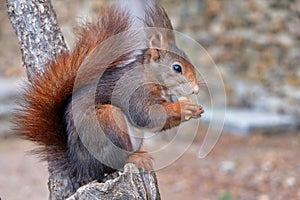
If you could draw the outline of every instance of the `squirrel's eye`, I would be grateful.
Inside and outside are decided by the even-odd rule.
[[[182,74],[182,69],[180,65],[178,64],[174,64],[173,66],[172,64],[172,69],[176,72]]]

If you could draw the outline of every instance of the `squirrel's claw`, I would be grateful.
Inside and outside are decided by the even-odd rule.
[[[144,151],[136,151],[136,152],[129,156],[126,162],[127,163],[133,163],[140,169],[147,171],[152,171],[153,169],[153,158],[148,152]]]

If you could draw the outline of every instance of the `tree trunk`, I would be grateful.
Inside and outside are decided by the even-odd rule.
[[[54,59],[61,53],[67,50],[63,35],[57,22],[55,13],[50,0],[7,0],[8,13],[13,27],[17,35],[21,49],[23,64],[27,69],[28,78],[31,80],[35,78],[37,74],[43,74],[44,68],[49,61]],[[50,194],[48,199],[66,199],[70,196],[69,200],[78,199],[160,199],[156,176],[154,172],[142,172],[137,169],[135,165],[131,164],[127,164],[124,168],[124,172],[120,172],[108,176],[115,179],[109,179],[104,183],[92,182],[80,188],[80,182],[72,177],[64,171],[53,173],[54,170],[49,168],[49,177],[48,186]]]
[[[54,11],[50,0],[7,0],[8,13],[13,27],[18,37],[18,40],[21,46],[21,50],[22,54],[23,64],[27,69],[29,79],[33,79],[36,74],[42,74],[44,65],[50,60],[53,60],[56,56],[64,51],[68,51],[61,31],[56,19],[56,15]]]

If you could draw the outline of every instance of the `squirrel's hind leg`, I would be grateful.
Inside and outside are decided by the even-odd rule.
[[[114,106],[109,104],[104,104],[106,105],[100,105],[96,107],[96,113],[98,120],[99,123],[103,131],[113,144],[122,149],[126,151],[127,151],[131,152],[133,148],[130,140],[130,136],[129,136],[125,118],[124,117],[122,111],[118,108]]]
[[[108,136],[111,141],[116,145],[120,145],[123,149],[125,147],[127,151],[132,151],[133,148],[130,141],[130,136],[129,136],[127,123],[121,110],[118,108],[111,105],[101,105],[97,111],[97,116],[103,130]],[[126,163],[132,163],[136,164],[138,168],[150,171],[153,169],[153,159],[149,153],[145,151],[138,150],[131,154],[127,159]]]
[[[79,107],[72,111],[71,104],[66,113],[66,121],[68,125],[67,129],[68,143],[67,160],[68,158],[68,166],[70,173],[87,180],[101,179],[105,173],[110,173],[123,167],[129,155],[133,153],[132,146],[125,119],[120,109],[111,105],[99,105],[95,107],[94,105],[84,107],[84,106]],[[80,112],[73,113],[71,112],[80,110]]]

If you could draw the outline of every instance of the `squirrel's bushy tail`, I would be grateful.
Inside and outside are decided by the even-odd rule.
[[[45,67],[45,71],[43,75],[39,75],[33,80],[27,84],[20,103],[20,109],[16,111],[15,122],[17,134],[21,135],[24,138],[37,143],[40,147],[35,151],[45,160],[49,161],[49,164],[53,166],[53,169],[58,169],[66,163],[67,138],[65,129],[64,118],[64,114],[68,100],[73,92],[73,87],[77,72],[83,62],[93,51],[100,43],[112,36],[128,30],[130,23],[129,17],[124,13],[112,8],[108,9],[103,9],[100,11],[101,15],[97,23],[90,24],[88,23],[77,30],[79,39],[73,51],[63,53],[54,61]]]

